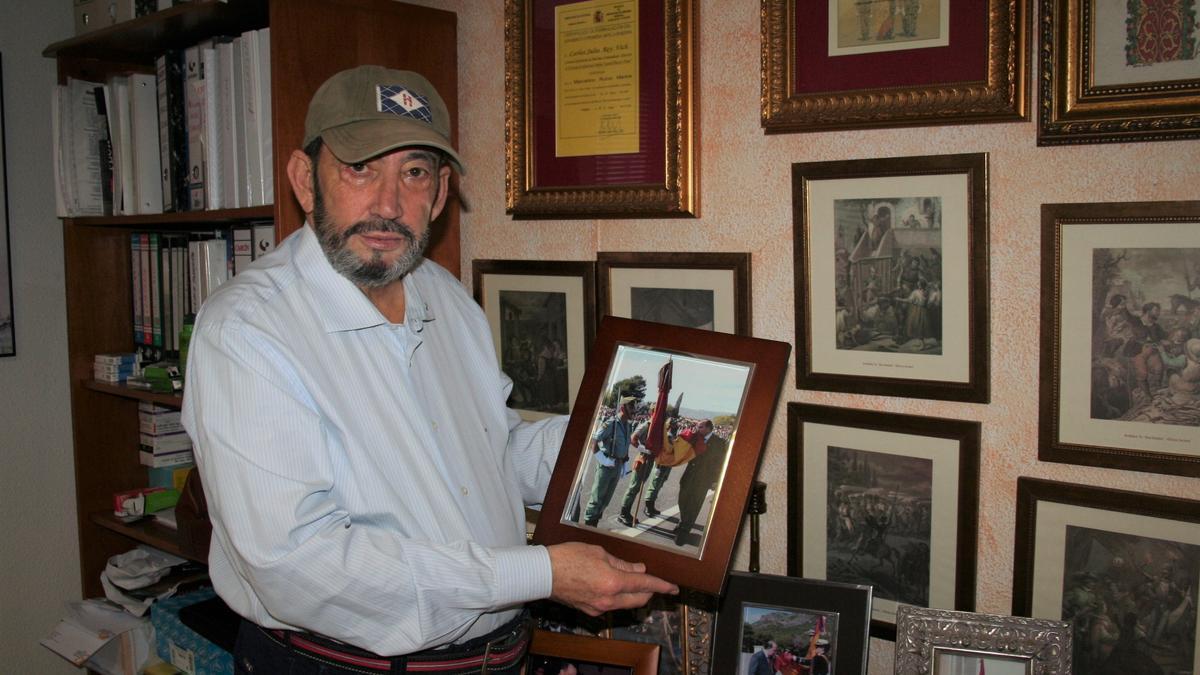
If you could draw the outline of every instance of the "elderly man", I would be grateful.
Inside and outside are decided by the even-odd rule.
[[[566,423],[559,417],[528,425],[504,405],[512,384],[498,368],[485,318],[455,277],[422,256],[432,223],[445,206],[451,172],[463,164],[449,140],[449,117],[442,99],[426,79],[415,73],[365,66],[337,73],[318,89],[308,108],[303,149],[291,153],[286,173],[308,223],[210,297],[199,314],[191,344],[183,417],[194,444],[214,526],[209,569],[217,592],[244,620],[234,656],[239,673],[518,672],[529,637],[523,602],[550,597],[594,615],[611,608],[640,606],[655,592],[676,592],[675,586],[644,573],[644,566],[615,559],[597,546],[525,546],[523,506],[541,501]]]

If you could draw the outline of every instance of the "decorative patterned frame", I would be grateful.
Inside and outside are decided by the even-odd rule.
[[[1030,675],[1072,675],[1072,628],[1068,622],[934,609],[903,605],[897,611],[897,629],[894,664],[896,675],[929,675],[938,672],[935,664],[940,651],[989,657],[1019,657],[1027,661],[1026,672]]]

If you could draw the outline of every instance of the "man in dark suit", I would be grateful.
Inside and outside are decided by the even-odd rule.
[[[676,545],[683,546],[689,543],[690,532],[698,517],[709,489],[714,487],[720,477],[728,450],[728,441],[715,433],[712,420],[706,420],[702,423],[708,431],[703,444],[697,444],[697,456],[688,462],[679,483],[679,523],[674,532],[674,541]],[[701,445],[705,450],[699,452]]]
[[[774,675],[774,668],[772,664],[773,658],[777,650],[777,644],[773,641],[768,641],[762,650],[755,653],[750,660],[749,669],[749,675]]]

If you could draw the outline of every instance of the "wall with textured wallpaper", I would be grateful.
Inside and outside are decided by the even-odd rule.
[[[469,172],[462,184],[472,209],[462,217],[463,281],[469,285],[473,258],[593,260],[596,251],[749,251],[752,257],[754,335],[791,342],[795,349],[790,169],[793,162],[934,154],[985,152],[990,156],[991,281],[991,403],[985,405],[797,390],[791,362],[759,475],[768,485],[768,512],[763,516],[762,572],[783,574],[786,568],[786,403],[794,401],[981,421],[982,443],[977,598],[977,611],[1008,614],[1011,606],[1016,479],[1028,476],[1182,497],[1200,496],[1200,479],[1041,462],[1037,460],[1040,207],[1042,203],[1200,199],[1200,141],[1038,148],[1034,122],[765,136],[760,127],[760,4],[752,0],[699,1],[700,215],[698,219],[514,221],[504,213],[504,89],[503,0],[417,0],[459,13],[460,147]],[[892,642],[871,640],[870,673],[892,673]],[[744,536],[734,565],[741,570],[748,564]]]

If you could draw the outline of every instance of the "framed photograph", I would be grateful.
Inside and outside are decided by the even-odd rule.
[[[989,352],[988,165],[986,153],[837,161],[793,164],[793,186],[797,360],[797,388],[986,403],[989,399]]]
[[[1200,477],[1200,226],[1200,201],[1072,204],[1042,205],[1042,271],[1039,456],[1043,460]]]
[[[788,403],[788,573],[793,576],[875,586],[871,635],[888,640],[894,638],[897,607],[901,604],[968,611],[974,611],[980,451],[980,426],[977,422]]]
[[[1195,114],[1200,101],[1200,26],[1197,22],[1197,6],[1193,0],[1166,3],[1147,0],[1104,2],[1093,0],[1043,0],[1040,4],[1040,98],[1038,112],[1038,145],[1175,140],[1200,137],[1200,115]]]
[[[1029,4],[1023,0],[832,0],[804,3],[793,0],[762,0],[762,127],[769,133],[1022,120],[1027,118]]]
[[[654,644],[659,647],[658,675],[710,675],[712,636],[715,609],[711,596],[701,597],[694,593],[683,592],[680,597],[655,596],[646,608],[608,613],[610,624],[604,635],[613,639]]]
[[[786,343],[607,316],[602,319],[595,344],[565,436],[534,535],[535,544],[551,544],[570,540],[599,544],[618,557],[644,562],[651,573],[682,586],[712,594],[720,594],[779,390],[791,345]]]
[[[823,673],[833,675],[863,675],[867,672],[868,622],[871,613],[872,591],[870,586],[780,576],[733,572],[717,613],[713,672],[741,675],[756,675],[760,673]]]
[[[526,419],[537,419],[551,415],[569,413],[584,372],[586,355],[595,336],[595,270],[593,262],[580,261],[474,260],[472,267],[474,296],[487,316],[500,365],[514,383],[508,404]]]
[[[964,612],[900,605],[897,614],[897,631],[894,663],[896,675],[1062,675],[1072,675],[1072,626],[1067,622]]]
[[[1200,653],[1197,649],[1197,595],[1200,590],[1200,502],[1191,500],[1020,477],[1017,484],[1013,609],[1015,615],[1072,622],[1074,673],[1200,673]]]
[[[750,288],[750,253],[634,253],[598,252],[597,269],[599,280],[599,307],[601,314],[749,336],[752,329]]]
[[[656,645],[535,629],[524,672],[533,675],[658,675],[659,647]]]
[[[9,221],[7,203],[7,182],[5,148],[5,130],[3,110],[3,86],[0,87],[0,357],[15,356],[15,336],[13,320],[13,302],[11,268],[11,255],[9,247]],[[0,86],[2,84],[2,69],[0,69]]]
[[[506,210],[515,218],[590,218],[693,217],[698,216],[698,180],[696,148],[698,96],[693,87],[698,59],[693,52],[696,23],[694,0],[505,0],[506,170]]]

